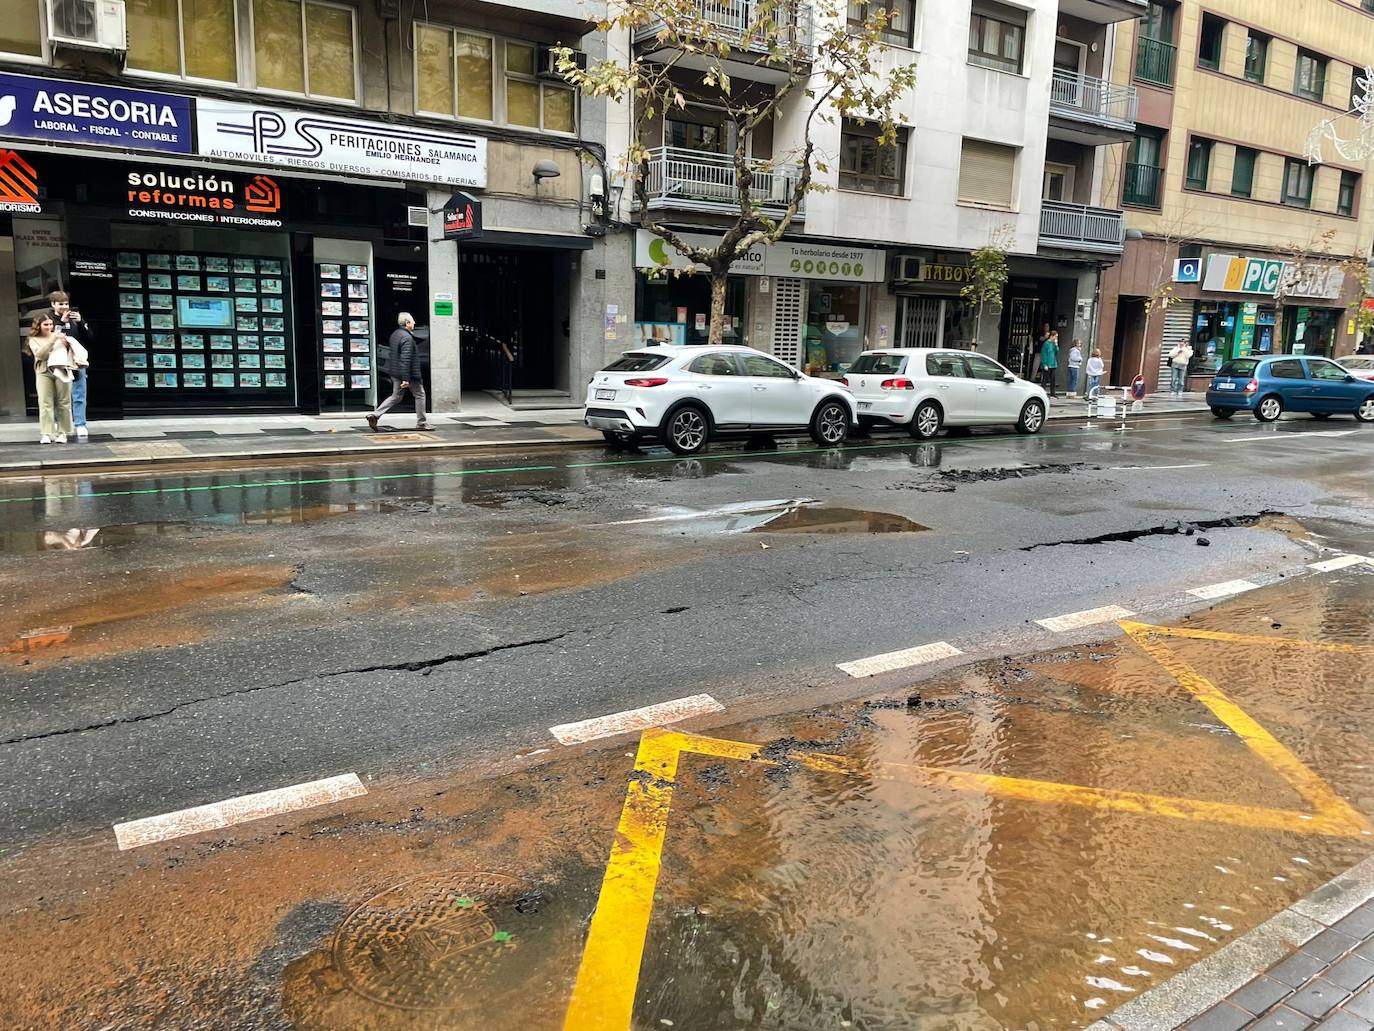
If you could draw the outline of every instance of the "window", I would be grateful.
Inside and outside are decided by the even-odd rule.
[[[1363,101],[1365,93],[1365,73],[1363,68],[1351,67],[1351,86],[1348,110],[1357,110],[1359,102]]]
[[[39,0],[20,0],[17,10],[8,12],[0,25],[0,52],[31,57],[42,57],[42,38],[40,22],[41,9]]]
[[[915,24],[915,0],[848,0],[848,23],[851,29],[861,29],[876,12],[884,10],[888,13],[885,27],[880,33],[880,38],[885,42],[896,46],[909,47],[913,44]]]
[[[850,367],[850,374],[900,375],[905,371],[907,357],[903,355],[887,353],[867,353],[859,356]]]
[[[489,37],[421,23],[415,25],[415,66],[417,111],[489,121],[493,119],[493,40]]]
[[[1214,144],[1211,140],[1194,137],[1189,141],[1189,149],[1185,188],[1205,191],[1208,187],[1211,156]]]
[[[964,378],[969,378],[964,363],[964,356],[959,354],[935,354],[927,356],[926,363],[927,375],[935,377]]]
[[[1299,49],[1297,53],[1295,83],[1294,88],[1295,94],[1321,102],[1324,96],[1327,59],[1309,51]]]
[[[1294,360],[1284,360],[1271,363],[1268,367],[1269,374],[1275,378],[1296,379],[1305,379],[1301,362]]]
[[[1203,13],[1198,55],[1198,62],[1201,66],[1214,69],[1220,69],[1222,59],[1226,21],[1216,16]]]
[[[1011,147],[976,140],[964,139],[962,147],[958,198],[959,202],[1011,210],[1014,198],[1015,174],[1017,150]]]
[[[508,42],[504,44],[505,56],[505,80],[506,120],[510,124],[556,132],[571,133],[575,131],[575,107],[573,90],[564,86],[538,82],[536,75],[537,48],[530,44]]]
[[[1142,127],[1128,148],[1124,176],[1123,203],[1142,207],[1159,207],[1164,133],[1160,130]]]
[[[1026,15],[1022,12],[983,0],[975,0],[970,23],[968,60],[971,64],[1016,73],[1021,73],[1026,21]]]
[[[781,378],[795,378],[792,369],[762,355],[741,355],[738,359],[743,366],[746,375],[754,377]]]
[[[1008,374],[1007,370],[996,362],[984,356],[969,354],[964,359],[974,379],[992,381],[1002,381]]]
[[[1259,365],[1259,361],[1255,359],[1234,359],[1228,361],[1219,368],[1216,375],[1225,378],[1252,378]]]
[[[1360,174],[1350,171],[1341,171],[1337,208],[1337,213],[1346,216],[1353,216],[1360,180]]]
[[[904,196],[907,131],[899,128],[896,143],[889,145],[880,144],[878,137],[880,130],[878,126],[845,119],[842,130],[839,178],[839,187],[843,189],[894,196]]]
[[[182,77],[236,83],[238,79],[236,22],[234,0],[130,0],[125,9],[128,44],[127,64],[130,69]]]
[[[1282,203],[1286,205],[1305,208],[1310,208],[1313,185],[1313,170],[1304,159],[1288,159],[1286,163],[1282,195]]]
[[[1264,82],[1270,38],[1252,30],[1248,33],[1244,75],[1246,79],[1262,84]]]
[[[1231,193],[1234,197],[1252,197],[1255,168],[1259,152],[1248,148],[1236,147]]]
[[[1138,31],[1136,67],[1136,79],[1159,86],[1172,87],[1174,80],[1174,63],[1175,59],[1174,32],[1175,8],[1173,4],[1151,0]]]
[[[354,14],[350,8],[301,0],[252,0],[256,84],[262,88],[349,101],[357,100],[357,86]]]
[[[695,374],[714,376],[732,376],[739,375],[739,370],[733,358],[728,354],[708,354],[696,359],[688,366],[688,371]]]
[[[1340,381],[1344,381],[1349,374],[1347,370],[1341,366],[1329,361],[1307,360],[1310,377],[1314,379]]]
[[[671,361],[672,355],[656,354],[634,353],[622,356],[602,370],[606,372],[644,372],[656,370]]]

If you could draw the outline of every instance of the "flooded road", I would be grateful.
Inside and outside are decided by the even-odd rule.
[[[14,987],[0,1009],[6,1027],[402,1029],[657,1027],[704,1028],[1041,1029],[1078,1027],[1220,947],[1374,850],[1367,814],[1374,809],[1374,575],[1359,572],[1301,579],[1231,600],[1167,627],[1132,622],[1113,640],[984,662],[861,700],[783,716],[670,727],[564,755],[523,760],[526,767],[494,779],[442,778],[385,786],[327,813],[275,819],[118,854],[103,841],[32,849],[7,863],[6,963]]]

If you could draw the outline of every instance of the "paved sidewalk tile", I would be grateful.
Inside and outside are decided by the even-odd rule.
[[[1374,1031],[1374,1023],[1343,1010],[1332,1014],[1317,1025],[1317,1031]]]
[[[1350,995],[1347,991],[1321,978],[1317,978],[1304,986],[1284,1003],[1287,1007],[1314,1018],[1323,1017],[1334,1009]]]
[[[1261,975],[1231,995],[1229,1001],[1254,1015],[1262,1014],[1289,995],[1294,990],[1291,986],[1267,976]]]
[[[1270,977],[1297,988],[1306,983],[1326,966],[1326,962],[1318,957],[1302,952],[1298,952],[1276,965],[1267,972]]]
[[[1226,1002],[1222,1002],[1185,1025],[1185,1031],[1242,1031],[1254,1018],[1253,1014],[1244,1011]]]
[[[1312,1019],[1294,1011],[1281,1007],[1249,1026],[1248,1031],[1304,1031],[1315,1023]]]
[[[1351,954],[1333,965],[1324,975],[1330,981],[1349,991],[1357,990],[1374,977],[1374,963],[1356,954]]]

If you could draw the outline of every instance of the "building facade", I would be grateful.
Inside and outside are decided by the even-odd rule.
[[[67,289],[97,334],[90,386],[92,417],[234,411],[363,412],[376,403],[386,342],[401,310],[412,312],[427,356],[432,408],[456,410],[463,391],[514,389],[546,398],[570,397],[614,347],[603,331],[604,314],[633,304],[628,236],[608,232],[604,104],[579,97],[554,73],[549,46],[597,47],[590,8],[573,0],[541,0],[533,4],[433,0],[422,7],[375,0],[96,0],[14,0],[0,35],[0,309],[19,313],[15,343],[51,289]],[[33,410],[32,374],[16,346],[0,350],[0,416]],[[446,235],[444,210],[458,201],[480,211],[480,227]]]
[[[1358,99],[1374,33],[1374,14],[1369,3],[1323,0],[1297,4],[1283,0],[1151,0],[1145,17],[1117,36],[1117,83],[1133,85],[1139,96],[1139,124],[1133,141],[1111,153],[1103,190],[1125,208],[1131,233],[1122,262],[1107,274],[1103,318],[1103,352],[1109,359],[1111,382],[1123,385],[1142,374],[1150,388],[1168,380],[1168,356],[1181,341],[1192,343],[1189,389],[1202,389],[1207,377],[1230,357],[1287,353],[1339,356],[1355,350],[1353,310],[1363,294],[1355,268],[1368,262],[1374,231],[1369,170],[1364,162],[1342,160],[1328,144],[1322,164],[1309,165],[1305,152],[1310,131],[1335,117],[1337,134],[1349,139],[1359,132],[1355,119],[1339,117]]]

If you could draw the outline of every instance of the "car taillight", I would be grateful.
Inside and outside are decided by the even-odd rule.
[[[1251,379],[1244,388],[1244,392],[1249,393],[1257,392],[1259,385],[1257,379]]]
[[[667,378],[656,377],[652,378],[641,378],[629,379],[625,381],[625,385],[629,387],[654,387],[666,384],[670,381]]]
[[[843,386],[848,387],[850,386],[849,381],[847,377],[841,377],[839,381]]]
[[[895,378],[882,381],[880,385],[882,389],[893,390],[914,390],[915,386],[914,382],[906,378]]]

